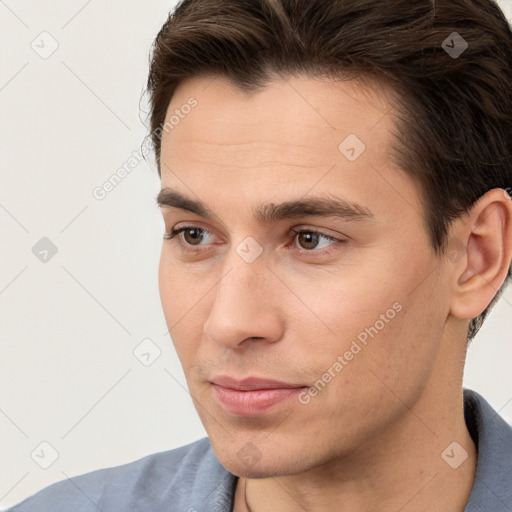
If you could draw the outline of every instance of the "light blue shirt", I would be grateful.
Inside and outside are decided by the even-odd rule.
[[[226,470],[219,462],[212,449],[208,437],[188,445],[169,451],[149,455],[136,461],[120,466],[99,470],[56,483],[38,492],[12,508],[7,512],[232,512],[237,477]],[[478,450],[477,470],[472,491],[464,512],[512,512],[512,429],[484,398],[474,391],[464,390],[466,424]]]

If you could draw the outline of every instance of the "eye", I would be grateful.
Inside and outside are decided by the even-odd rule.
[[[299,251],[303,253],[324,254],[331,252],[328,248],[334,245],[339,244],[344,242],[344,240],[339,240],[323,233],[311,230],[292,230],[296,235],[294,238],[299,245]],[[321,240],[331,243],[325,243],[320,248],[319,244]]]
[[[292,230],[295,235],[292,240],[297,243],[292,244],[300,253],[306,256],[319,256],[326,255],[335,250],[334,246],[343,244],[347,241],[343,239],[338,239],[323,233],[312,230]],[[207,246],[209,242],[201,243],[209,237],[214,237],[215,235],[209,231],[195,226],[185,226],[177,229],[173,229],[171,233],[164,235],[164,239],[171,240],[177,238],[177,242],[185,253],[198,253],[201,251],[193,247]]]
[[[212,233],[204,229],[191,226],[186,226],[181,228],[172,230],[170,234],[164,236],[164,239],[171,240],[178,237],[186,241],[184,245],[179,239],[180,245],[185,246],[187,245],[192,246],[200,246],[205,234],[209,235],[214,236]],[[183,234],[183,237],[179,236]]]

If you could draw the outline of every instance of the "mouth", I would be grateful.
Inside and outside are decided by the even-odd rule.
[[[309,387],[302,384],[295,384],[274,380],[252,377],[239,380],[226,376],[220,376],[211,379],[210,383],[212,387],[213,393],[219,405],[227,412],[235,415],[246,416],[257,416],[273,409],[298,395],[302,391]]]

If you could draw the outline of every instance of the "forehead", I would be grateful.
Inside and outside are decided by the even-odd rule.
[[[201,197],[207,205],[218,210],[238,208],[239,214],[265,199],[273,201],[294,200],[309,194],[331,192],[355,203],[372,206],[374,212],[387,210],[402,218],[405,204],[416,205],[409,213],[415,215],[421,211],[415,184],[390,158],[390,143],[395,125],[393,92],[388,88],[373,82],[356,80],[335,82],[331,80],[298,76],[288,76],[272,82],[256,93],[244,93],[223,78],[201,77],[182,83],[173,97],[167,112],[167,120],[172,116],[180,120],[171,130],[163,133],[161,158],[162,170],[162,185],[177,189],[189,196]],[[198,103],[193,109],[183,108],[192,98]]]
[[[163,146],[173,145],[176,151],[184,143],[196,146],[201,145],[201,149],[206,155],[211,148],[216,157],[236,158],[239,165],[255,166],[255,156],[264,161],[267,156],[295,158],[314,165],[329,158],[334,161],[339,157],[339,145],[348,135],[355,135],[368,148],[378,148],[387,142],[393,122],[393,90],[372,80],[362,79],[335,82],[324,78],[297,75],[282,77],[267,84],[263,89],[250,93],[240,90],[225,78],[201,77],[184,82],[177,89],[168,108],[167,119],[185,106],[192,96],[197,102],[197,107],[168,133],[164,133]],[[251,154],[255,144],[259,144],[258,155]]]

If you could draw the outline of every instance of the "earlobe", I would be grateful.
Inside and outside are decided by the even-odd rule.
[[[464,258],[461,258],[459,266],[455,261],[455,288],[452,300],[451,313],[458,318],[471,319],[481,314],[487,307],[501,287],[507,275],[512,256],[512,201],[505,195],[501,189],[494,189],[483,196],[477,203],[463,223],[464,240],[466,240]]]

